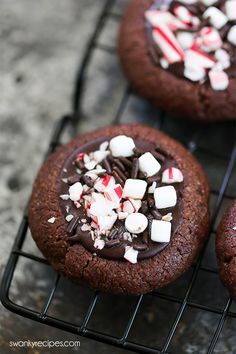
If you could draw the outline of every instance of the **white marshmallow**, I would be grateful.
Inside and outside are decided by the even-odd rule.
[[[135,147],[135,145],[133,139],[124,135],[120,135],[111,139],[110,142],[109,147],[113,156],[116,157],[120,156],[127,157],[132,156],[133,154],[133,150]]]
[[[222,69],[226,69],[230,67],[230,57],[226,50],[219,48],[221,49],[218,49],[215,53],[215,57],[222,66]]]
[[[202,40],[202,47],[204,51],[209,52],[214,51],[218,49],[222,46],[222,42],[221,37],[219,33],[215,28],[211,27],[204,27],[200,32]]]
[[[216,3],[218,0],[201,0],[201,1],[204,5],[208,7]]]
[[[81,183],[79,182],[74,183],[73,185],[69,187],[69,195],[71,200],[74,201],[78,201],[80,199],[83,192],[83,187]]]
[[[226,15],[216,7],[210,7],[204,12],[203,17],[204,18],[209,18],[210,23],[216,28],[219,29],[223,27],[228,21],[228,19]]]
[[[104,248],[105,244],[105,241],[97,238],[97,240],[96,238],[93,246],[97,249],[101,249],[100,250]]]
[[[125,226],[127,230],[131,233],[137,234],[141,233],[147,228],[148,224],[148,220],[147,218],[144,214],[140,213],[133,213],[129,215],[128,215],[125,221]]]
[[[150,152],[147,152],[145,153],[139,157],[139,170],[144,173],[146,173],[147,177],[153,176],[154,175],[159,172],[160,168],[161,170],[161,166],[160,164],[156,159]]]
[[[231,27],[228,33],[227,38],[229,42],[236,46],[236,25],[235,25]]]
[[[98,163],[99,163],[111,153],[108,151],[103,151],[97,150],[99,151],[95,151],[92,155],[93,159],[94,160]]]
[[[225,6],[225,11],[227,16],[229,20],[236,20],[236,0],[228,0],[230,1],[226,1]]]
[[[167,243],[170,241],[171,231],[171,223],[167,221],[159,220],[154,220],[152,221],[151,230],[151,240],[155,242]]]
[[[220,91],[224,90],[228,87],[229,83],[229,79],[227,74],[223,71],[220,71],[212,70],[210,71],[209,72],[209,77],[211,86],[213,90]]]
[[[141,203],[142,204],[141,200],[137,200],[130,198],[124,202],[123,205],[123,212],[125,212],[129,214],[133,213],[138,212],[138,211],[141,207]]]
[[[183,49],[185,50],[191,48],[194,41],[194,37],[193,34],[192,34],[188,32],[181,32],[177,33],[177,39],[182,48]]]
[[[97,219],[97,224],[100,231],[104,231],[109,230],[112,228],[117,219],[117,215],[113,215],[109,216],[98,216]]]
[[[99,178],[94,185],[94,189],[98,191],[99,192],[105,192],[107,188],[111,188],[115,186],[116,182],[114,177],[110,175],[107,175],[102,178]]]
[[[181,171],[177,168],[173,167],[169,167],[163,172],[162,177],[162,182],[167,184],[172,183],[178,183],[183,182],[183,175]]]
[[[157,209],[162,209],[172,207],[176,205],[177,199],[177,194],[175,188],[172,186],[165,186],[163,187],[159,187],[155,189],[154,193],[155,205]]]
[[[126,246],[125,249],[125,251],[124,258],[129,261],[129,262],[133,264],[137,263],[137,261],[138,251],[133,249],[134,248],[130,246]]]
[[[122,197],[125,198],[142,199],[146,191],[147,186],[147,182],[143,180],[137,179],[127,179],[124,186],[123,191],[123,193]]]
[[[184,72],[184,76],[190,80],[194,82],[197,82],[202,80],[205,76],[205,70],[201,66],[195,65],[189,65],[188,63],[187,67],[185,64]]]

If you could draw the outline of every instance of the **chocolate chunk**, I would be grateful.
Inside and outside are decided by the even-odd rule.
[[[75,165],[81,170],[85,169],[84,168],[84,163],[81,159],[77,159],[76,161],[75,159]]]
[[[142,200],[141,211],[143,214],[146,214],[148,210],[148,204],[146,200],[144,200],[143,202]]]
[[[74,175],[69,176],[67,180],[68,184],[71,185],[72,185],[77,182],[80,182],[81,178],[81,176],[77,174],[72,174]]]
[[[85,184],[89,186],[91,189],[94,185],[94,182],[93,181],[89,176],[83,175],[81,178]]]

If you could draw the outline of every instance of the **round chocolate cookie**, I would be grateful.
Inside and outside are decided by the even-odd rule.
[[[215,1],[204,0],[200,1],[188,0],[171,1],[161,0],[131,0],[125,12],[120,30],[118,47],[120,59],[125,73],[134,89],[142,96],[146,98],[160,108],[172,113],[177,117],[205,121],[229,120],[236,118],[236,102],[234,98],[236,94],[236,2],[229,0]]]
[[[227,209],[221,221],[217,231],[216,245],[216,249],[218,261],[219,269],[219,275],[221,279],[224,284],[228,289],[232,297],[236,300],[236,198],[231,205]]]
[[[48,158],[41,168],[34,184],[29,209],[29,224],[33,237],[39,248],[56,271],[77,282],[84,282],[95,289],[117,293],[139,294],[149,292],[170,283],[188,269],[200,250],[207,236],[209,219],[208,206],[209,189],[205,176],[199,164],[182,145],[157,130],[141,125],[123,125],[105,128],[81,135],[68,144],[60,148]]]

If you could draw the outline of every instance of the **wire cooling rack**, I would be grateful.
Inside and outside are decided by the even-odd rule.
[[[235,123],[230,123],[217,125],[216,141],[212,143],[209,137],[213,126],[190,123],[172,120],[163,112],[155,110],[155,126],[182,141],[198,158],[206,170],[223,166],[223,172],[216,175],[211,191],[212,203],[212,212],[210,236],[201,254],[191,269],[190,275],[185,283],[181,285],[181,294],[168,289],[162,289],[147,295],[132,298],[136,302],[131,306],[129,314],[121,335],[117,336],[111,333],[90,327],[90,323],[98,305],[102,294],[94,292],[80,324],[50,315],[50,310],[62,279],[60,275],[56,274],[48,289],[46,300],[40,309],[24,306],[11,299],[10,295],[13,279],[20,259],[27,259],[35,268],[40,264],[48,265],[47,261],[33,253],[24,251],[23,246],[28,230],[27,207],[23,216],[4,274],[1,287],[1,301],[6,308],[24,317],[76,334],[131,351],[141,353],[183,353],[186,346],[178,347],[175,338],[187,345],[190,337],[186,334],[180,339],[180,328],[184,317],[188,312],[189,324],[196,313],[215,315],[209,324],[212,328],[211,335],[204,342],[204,348],[198,349],[198,343],[195,343],[196,347],[192,353],[213,353],[220,338],[224,336],[225,322],[230,319],[230,327],[235,329],[236,321],[236,312],[231,299],[226,292],[222,295],[216,291],[214,283],[211,278],[217,279],[217,266],[208,263],[209,251],[213,247],[211,243],[214,238],[217,224],[220,217],[220,212],[225,201],[230,202],[235,196],[235,189],[232,193],[232,181],[235,170],[236,157],[235,128]],[[120,21],[120,14],[114,12],[114,1],[106,1],[96,25],[95,30],[87,47],[83,61],[77,75],[73,104],[74,114],[62,117],[56,124],[48,149],[48,154],[52,153],[61,143],[63,134],[73,126],[77,126],[83,117],[82,106],[82,101],[86,79],[86,74],[89,67],[94,50],[100,50],[110,55],[117,54],[113,47],[99,43],[99,37],[110,19]],[[164,300],[168,309],[175,305],[176,311],[171,317],[168,313],[164,324],[166,333],[160,344],[153,345],[143,344],[138,335],[130,336],[139,315],[144,311],[142,306],[145,301],[149,301],[152,297],[158,303]],[[126,120],[125,112],[133,93],[127,85],[123,91],[119,104],[114,115],[113,124],[117,124]],[[201,283],[202,276],[211,284],[211,288],[207,290],[210,301],[192,296],[197,286],[197,293],[204,293]],[[216,296],[222,296],[221,305],[213,300]],[[199,323],[198,332],[206,330]],[[141,328],[145,333],[145,320]],[[233,349],[229,348],[228,353],[232,353]],[[155,325],[152,330],[157,331]],[[104,313],[100,313],[101,319]],[[33,290],[37,292],[37,288]]]

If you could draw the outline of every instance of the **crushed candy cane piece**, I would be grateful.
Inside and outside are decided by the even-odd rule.
[[[65,219],[66,219],[67,222],[69,222],[75,217],[71,214],[67,215]]]
[[[105,244],[105,241],[101,239],[97,239],[99,238],[95,239],[94,246],[93,244],[94,248],[95,248],[100,250],[104,248]]]
[[[137,200],[130,198],[127,199],[129,200],[124,201],[123,206],[123,212],[127,213],[129,214],[138,212],[138,211],[141,207],[142,202],[140,201],[142,200]]]
[[[129,261],[129,262],[133,264],[137,263],[138,251],[136,250],[134,250],[134,248],[130,246],[126,246],[125,249],[124,258]]]
[[[181,171],[177,168],[173,167],[169,167],[163,172],[162,177],[162,182],[165,183],[178,183],[183,182],[183,175]]]
[[[54,217],[52,217],[48,219],[48,222],[52,224],[56,221],[56,218]]]
[[[71,197],[67,194],[62,194],[64,195],[60,195],[60,198],[63,200],[69,200],[70,198]]]
[[[81,198],[83,191],[83,187],[81,183],[80,182],[76,182],[76,183],[69,187],[69,195],[71,200],[73,201],[77,201]]]

